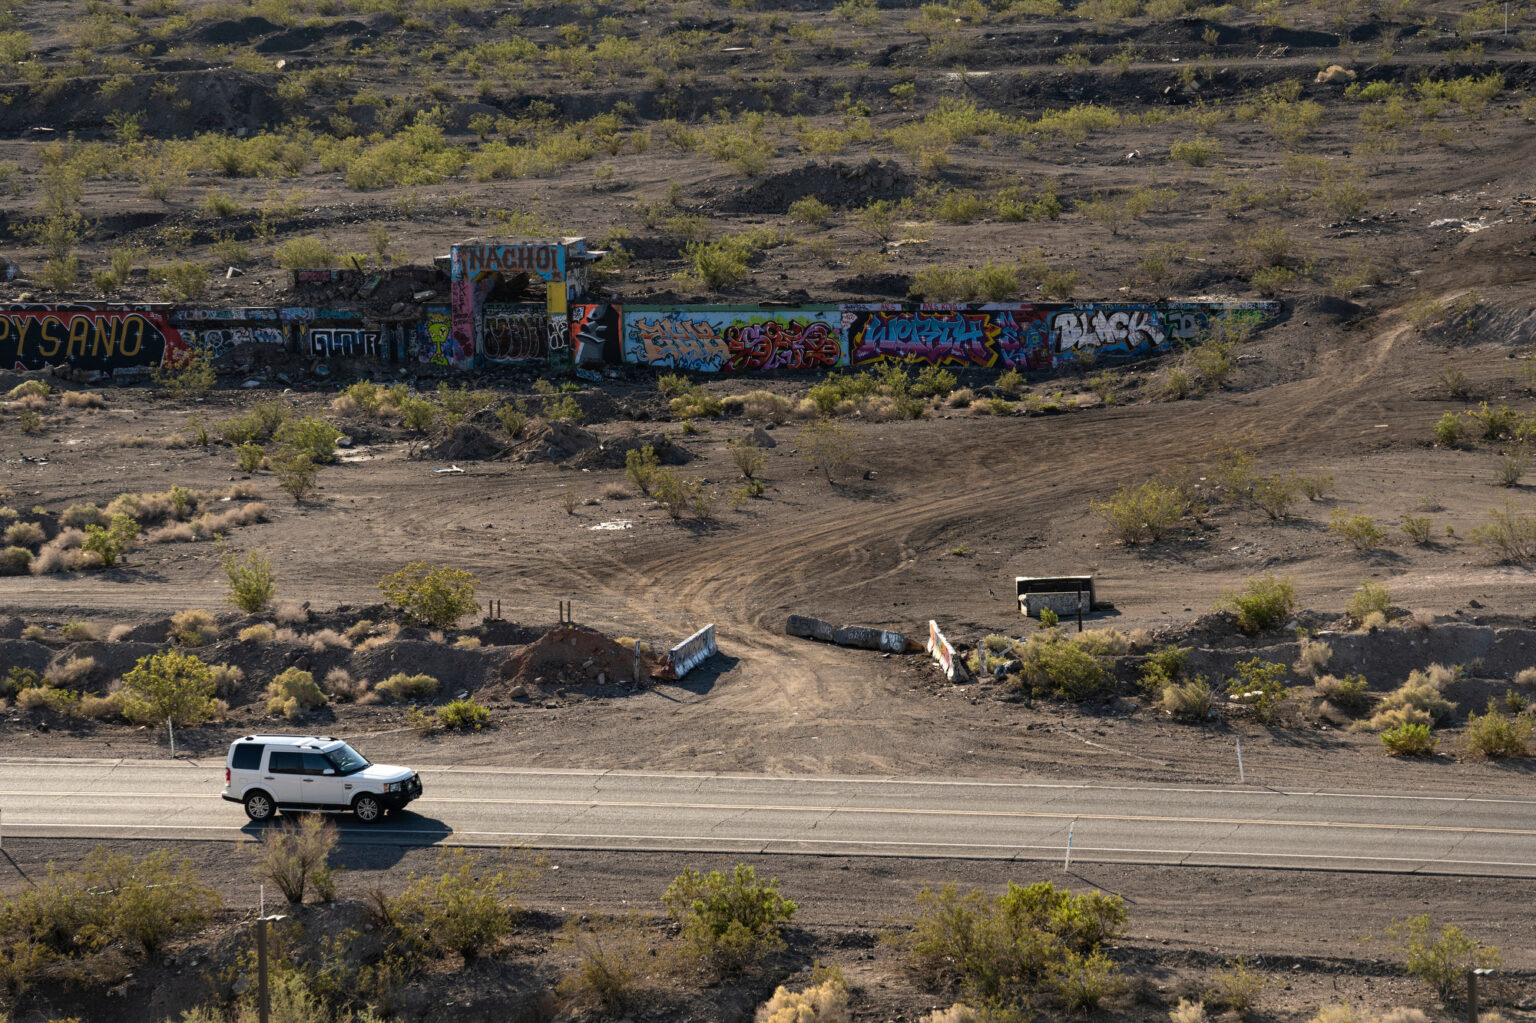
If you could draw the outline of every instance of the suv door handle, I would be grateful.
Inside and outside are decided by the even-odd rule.
[[[274,780],[276,779],[272,776],[263,776],[263,780]]]
[[[302,779],[304,783],[312,783],[314,779],[310,778],[306,778]]]

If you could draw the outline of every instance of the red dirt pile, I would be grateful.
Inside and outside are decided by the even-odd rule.
[[[560,626],[547,632],[537,640],[524,646],[509,657],[501,666],[502,677],[516,684],[577,685],[635,683],[635,657],[633,651],[598,631],[577,626]],[[645,684],[662,662],[657,658],[642,654],[640,661],[640,683]]]

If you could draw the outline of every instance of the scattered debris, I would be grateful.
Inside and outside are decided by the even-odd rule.
[[[463,474],[465,470],[455,465],[451,465],[447,467],[435,469],[432,471],[437,474]]]
[[[787,635],[819,640],[842,646],[896,653],[914,652],[920,648],[920,644],[898,632],[859,626],[845,626],[837,628],[822,620],[800,615],[789,615],[786,624]]]

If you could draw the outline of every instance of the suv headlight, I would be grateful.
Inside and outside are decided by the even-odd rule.
[[[392,782],[385,784],[384,789],[385,792],[400,792],[404,790],[405,782]]]

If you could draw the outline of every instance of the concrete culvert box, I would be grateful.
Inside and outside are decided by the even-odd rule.
[[[1026,616],[1038,618],[1042,609],[1048,608],[1062,616],[1076,615],[1080,608],[1085,614],[1095,608],[1094,578],[1088,575],[1078,576],[1034,577],[1016,577],[1016,588],[1019,611]]]

